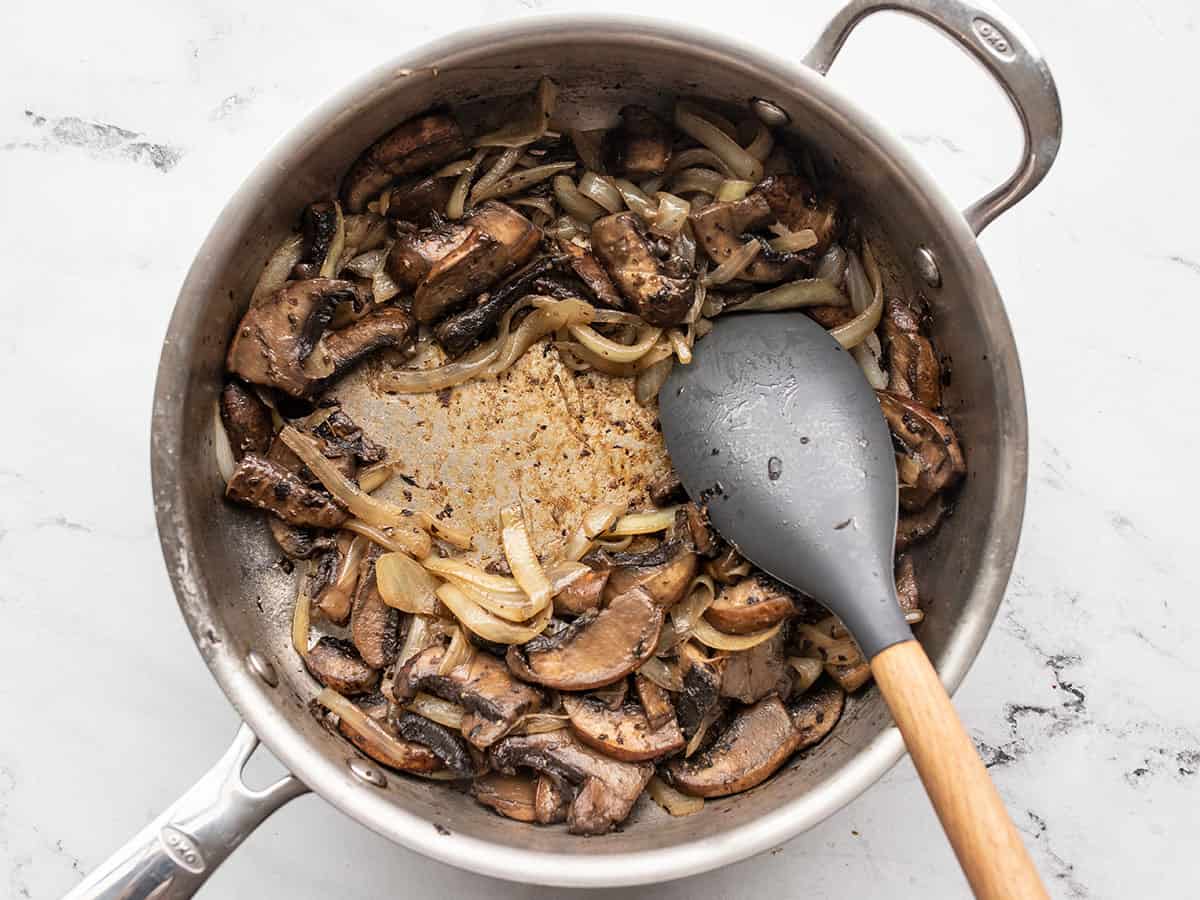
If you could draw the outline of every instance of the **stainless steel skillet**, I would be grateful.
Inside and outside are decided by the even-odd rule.
[[[488,98],[523,93],[544,72],[561,84],[563,108],[582,124],[599,124],[627,102],[661,106],[674,94],[696,94],[734,103],[753,101],[759,115],[796,134],[836,173],[872,235],[882,238],[886,276],[892,289],[926,296],[934,308],[936,344],[955,361],[947,401],[970,461],[970,475],[953,518],[917,555],[922,592],[933,599],[921,637],[948,687],[957,687],[986,636],[1002,597],[1018,542],[1025,495],[1027,445],[1025,403],[1016,350],[999,294],[975,239],[979,231],[1044,178],[1057,150],[1062,120],[1054,83],[1038,52],[1015,24],[991,4],[951,0],[853,1],[837,14],[800,66],[706,33],[644,20],[560,17],[460,33],[371,72],[317,110],[276,146],[229,202],[197,256],[182,290],[165,340],[155,397],[152,437],[154,488],[161,541],[178,602],[204,660],[246,722],[224,758],[187,793],[72,892],[75,897],[188,897],[255,826],[287,801],[310,788],[366,826],[434,858],[496,877],[568,886],[618,885],[668,880],[728,864],[786,840],[831,815],[872,784],[899,758],[903,747],[881,701],[870,691],[851,704],[835,736],[757,790],[710,803],[700,816],[671,820],[650,805],[640,806],[621,833],[587,839],[503,820],[447,787],[383,772],[318,726],[305,707],[316,689],[291,650],[287,635],[295,578],[282,571],[262,520],[224,504],[211,441],[212,408],[221,383],[224,348],[263,262],[306,202],[330,189],[354,155],[391,125],[439,101],[468,106]],[[986,66],[1012,99],[1025,131],[1025,151],[1011,179],[960,214],[896,140],[823,79],[848,33],[867,15],[886,8],[911,13],[938,27]],[[505,451],[527,435],[513,423],[489,429],[489,442],[466,436],[462,428],[497,398],[480,396],[457,412],[413,407],[367,412],[367,386],[351,380],[339,395],[370,431],[455,497],[470,485],[490,485],[477,514],[484,517],[529,463]],[[628,399],[615,392],[595,399],[588,415],[622,422],[627,462],[609,462],[632,492],[662,466],[661,446],[627,410]],[[578,438],[567,433],[569,399],[552,402],[532,390],[510,399],[502,423],[539,415],[550,433],[537,453]],[[239,772],[261,738],[294,775],[261,792],[246,789]],[[571,485],[579,499],[608,487],[615,470],[573,471],[561,465],[540,488]],[[549,373],[528,370],[527,386]]]

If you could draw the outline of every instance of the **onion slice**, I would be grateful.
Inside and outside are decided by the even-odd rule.
[[[332,278],[337,274],[339,261],[345,246],[345,221],[340,202],[334,201],[335,219],[335,232],[319,271],[319,276],[323,278]]]
[[[691,210],[691,203],[673,193],[659,191],[654,195],[658,201],[658,210],[653,220],[650,224],[651,231],[664,236],[674,237],[680,234],[687,223]]]
[[[297,594],[293,615],[291,634],[293,646],[297,653],[303,657],[308,653],[309,645],[312,599],[308,591],[311,574],[311,562],[309,569],[302,578]]]
[[[601,206],[609,213],[616,213],[623,209],[625,205],[621,193],[610,179],[589,170],[581,176],[578,186],[579,193]]]
[[[881,276],[872,253],[864,240],[863,247],[863,265],[872,281],[874,296],[870,303],[862,312],[849,322],[830,330],[830,334],[845,348],[849,349],[861,343],[879,324],[883,309],[883,300]]]
[[[414,526],[407,526],[391,528],[378,528],[359,519],[349,519],[340,526],[343,529],[366,537],[374,543],[390,551],[408,553],[421,560],[431,552],[432,546],[428,533]]]
[[[460,730],[463,718],[466,714],[466,710],[460,705],[423,692],[419,692],[404,706],[407,710],[456,731]]]
[[[711,120],[713,114],[707,114],[694,105],[685,101],[679,101],[675,107],[674,122],[679,129],[709,149],[722,160],[736,177],[757,183],[763,177],[763,164],[744,149],[731,137]]]
[[[754,238],[742,244],[738,249],[734,251],[718,266],[703,277],[703,281],[706,286],[720,285],[729,282],[737,277],[756,259],[762,248],[761,243]]]
[[[727,179],[721,173],[708,169],[696,167],[682,170],[672,176],[669,182],[673,191],[680,194],[700,191],[716,198]]]
[[[465,629],[454,626],[450,643],[439,663],[437,672],[439,676],[447,675],[460,665],[468,663],[474,653],[474,649],[466,635]]]
[[[516,582],[535,604],[548,604],[553,594],[552,587],[534,551],[525,525],[522,506],[518,503],[502,507],[499,514],[503,549]]]
[[[638,339],[633,345],[625,345],[601,335],[588,325],[580,324],[568,325],[568,331],[579,343],[598,356],[611,362],[624,363],[632,363],[647,353],[658,339],[662,332],[661,328],[647,326],[640,330]]]
[[[579,526],[569,539],[563,554],[565,560],[577,561],[591,549],[594,539],[605,532],[615,524],[627,508],[625,504],[601,504],[587,509]]]
[[[303,237],[298,234],[289,234],[280,243],[272,254],[259,277],[251,296],[250,303],[251,308],[256,307],[273,295],[285,285],[293,268],[303,255]]]
[[[553,177],[552,185],[555,197],[560,205],[570,217],[588,226],[597,219],[607,214],[604,208],[580,192],[570,177],[563,175]]]
[[[698,813],[703,810],[705,803],[704,798],[690,796],[679,792],[656,775],[651,777],[646,786],[647,794],[670,815],[676,817],[684,817]]]
[[[471,194],[472,204],[520,192],[564,171],[574,168],[575,162],[564,161],[537,166],[516,172],[501,178],[481,190],[478,184]]]
[[[823,670],[823,664],[818,660],[811,658],[791,656],[787,658],[787,663],[794,668],[797,674],[793,681],[793,693],[797,695],[808,690],[820,676]]]
[[[652,657],[639,667],[638,672],[662,689],[674,692],[679,692],[683,690],[683,677],[679,670],[677,665],[669,664],[656,657]]]
[[[747,311],[774,311],[787,310],[819,305],[845,306],[849,302],[846,296],[829,281],[817,278],[792,281],[766,291],[757,292],[744,302],[726,307],[724,311],[732,312]]]
[[[612,182],[620,194],[626,206],[643,219],[650,222],[658,215],[658,204],[646,193],[639,187],[627,179],[615,178]]]
[[[468,206],[473,206],[480,201],[488,198],[482,195],[512,170],[515,166],[522,152],[520,148],[507,148],[496,159],[492,166],[475,184],[471,189],[468,198]]]
[[[529,713],[522,718],[510,733],[525,734],[536,734],[557,731],[567,727],[570,717],[563,713]]]
[[[613,537],[654,533],[666,530],[674,524],[676,513],[681,507],[677,505],[648,512],[626,514],[622,517],[603,535],[606,537]]]
[[[232,478],[237,465],[231,444],[221,416],[221,402],[219,398],[214,404],[213,436],[214,446],[214,452],[217,468],[222,479],[226,484]]]
[[[408,613],[424,615],[436,615],[439,611],[435,593],[439,583],[429,573],[424,566],[403,553],[393,552],[378,557],[375,568],[377,585],[383,601],[389,606]]]
[[[783,622],[759,631],[741,635],[734,635],[719,631],[703,618],[699,618],[692,627],[692,637],[711,648],[726,651],[739,651],[749,649],[774,637],[780,631]]]
[[[436,593],[439,600],[450,610],[461,625],[485,640],[507,644],[523,644],[540,634],[549,622],[553,607],[550,603],[536,618],[526,625],[517,625],[492,615],[471,599],[456,585],[447,583],[440,586]]]

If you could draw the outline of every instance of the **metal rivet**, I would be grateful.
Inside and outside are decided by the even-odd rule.
[[[355,756],[347,761],[348,768],[353,775],[360,780],[380,788],[386,787],[387,780],[383,773],[369,763]]]
[[[278,685],[278,678],[275,668],[269,660],[256,650],[251,650],[246,657],[246,662],[251,671],[259,677],[264,683],[273,688]]]
[[[751,107],[762,123],[769,127],[781,127],[790,123],[790,117],[786,111],[771,101],[761,98],[754,98],[751,102]]]
[[[914,252],[914,260],[917,272],[925,283],[932,288],[941,287],[942,279],[939,266],[931,250],[924,245],[919,245]]]

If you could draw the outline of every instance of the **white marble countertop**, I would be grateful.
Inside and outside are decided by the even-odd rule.
[[[593,6],[580,0],[462,0],[447,6],[364,0],[354,4],[236,3],[146,4],[116,0],[99,4],[13,4],[5,16],[5,51],[0,57],[0,243],[7,273],[0,308],[0,372],[12,410],[0,448],[0,897],[57,897],[174,798],[226,748],[237,718],[196,654],[171,595],[155,535],[148,472],[148,416],[160,342],[185,268],[225,200],[274,138],[350,78],[410,46],[471,23]],[[1054,895],[1075,898],[1194,895],[1200,870],[1200,705],[1196,699],[1200,538],[1190,518],[1200,500],[1188,448],[1200,442],[1191,341],[1200,325],[1200,232],[1195,228],[1197,36],[1193,4],[1008,1],[1006,5],[1044,50],[1056,74],[1066,114],[1066,140],[1053,174],[1028,200],[988,229],[981,242],[1009,306],[1024,363],[1030,409],[1032,466],[1025,534],[1006,605],[957,702]],[[965,885],[907,760],[864,796],[816,829],[756,859],[698,878],[618,894],[663,898],[778,896],[963,896]],[[965,57],[917,23],[881,15],[854,38],[830,76],[900,134],[962,205],[1006,176],[1019,142],[1003,100]],[[450,869],[386,842],[310,795],[278,812],[211,880],[204,897],[557,896],[564,892],[506,884]],[[661,1],[652,12],[720,29],[783,54],[799,55],[835,3]],[[610,0],[605,9],[647,12],[644,1]]]

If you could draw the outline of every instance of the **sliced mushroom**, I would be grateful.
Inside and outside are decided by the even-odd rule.
[[[412,223],[419,226],[427,226],[432,223],[435,214],[440,215],[445,212],[454,187],[454,178],[439,178],[432,175],[409,180],[393,188],[388,197],[387,218]]]
[[[611,570],[604,569],[592,571],[578,578],[553,597],[555,613],[578,616],[599,608]]]
[[[693,304],[695,284],[689,273],[672,273],[655,254],[640,219],[630,211],[604,217],[593,223],[591,233],[593,251],[611,277],[620,293],[646,322],[658,326],[669,326],[681,323]]]
[[[726,585],[736,584],[750,572],[749,563],[732,547],[728,547],[719,553],[717,557],[705,563],[705,572],[717,582]]]
[[[434,328],[434,337],[449,356],[456,357],[466,352],[473,345],[492,331],[506,312],[521,298],[531,293],[551,293],[546,288],[545,278],[553,269],[553,260],[544,258],[535,261],[513,275],[491,293],[480,295],[476,302],[440,321]]]
[[[616,710],[609,709],[605,704],[589,697],[564,696],[561,701],[569,717],[571,730],[580,741],[616,759],[633,762],[655,759],[684,748],[685,740],[673,717],[657,728],[652,728],[643,709],[633,704],[625,704]]]
[[[671,760],[662,769],[670,784],[682,792],[693,796],[716,797],[737,793],[757,786],[777,771],[787,760],[801,741],[786,707],[778,696],[771,695],[738,713],[712,746],[691,758]]]
[[[625,704],[628,693],[628,679],[626,678],[590,692],[587,696],[593,700],[602,704],[608,709],[612,711],[618,710]]]
[[[671,157],[674,138],[671,127],[645,107],[634,105],[627,105],[620,110],[621,124],[607,134],[611,164],[614,172],[635,180],[661,174],[665,171]]]
[[[724,658],[717,660],[708,659],[699,649],[689,642],[682,646],[679,660],[683,675],[683,689],[676,698],[676,707],[678,722],[685,736],[692,737],[703,721],[720,701],[722,679],[726,663]]]
[[[343,179],[340,192],[343,204],[348,212],[361,213],[370,198],[377,194],[395,178],[416,174],[451,160],[467,148],[461,130],[455,119],[444,113],[428,113],[407,120],[384,135],[366,149],[349,169]]]
[[[658,507],[665,507],[687,500],[687,494],[677,473],[672,468],[670,472],[650,483],[648,487],[648,492],[651,502]]]
[[[806,307],[804,312],[826,329],[831,329],[839,327],[851,321],[855,315],[853,309],[848,305],[837,306],[825,305]]]
[[[470,777],[476,770],[466,744],[461,736],[453,732],[448,728],[414,713],[404,713],[398,717],[395,726],[397,733],[403,738],[426,746],[440,759],[446,768],[464,777]]]
[[[574,834],[604,834],[625,819],[653,773],[653,766],[647,763],[631,763],[614,760],[583,745],[565,729],[540,734],[508,737],[491,749],[490,758],[492,765],[500,771],[510,773],[519,768],[529,768],[580,786],[567,815],[568,831]]]
[[[899,518],[895,545],[898,553],[933,534],[938,528],[945,517],[949,514],[950,508],[941,495],[937,493],[921,510],[910,513],[902,512]]]
[[[309,487],[322,489],[321,481],[277,435],[273,440],[266,457],[267,461],[278,466],[300,478]],[[344,452],[339,448],[330,444],[322,438],[317,437],[318,447],[324,456],[332,461],[343,475],[349,479],[354,479],[357,474],[357,460],[352,454]]]
[[[811,689],[789,703],[787,707],[794,728],[799,738],[796,749],[800,750],[816,744],[829,734],[840,718],[845,705],[845,692],[838,687],[822,680],[817,682]]]
[[[869,662],[864,659],[849,663],[828,663],[824,664],[824,670],[837,684],[845,693],[854,693],[863,687],[872,677]]]
[[[368,355],[385,348],[403,349],[415,337],[416,329],[412,316],[400,307],[386,307],[371,312],[340,329],[327,332],[318,343],[305,365],[308,370],[320,373],[327,383],[347,372]]]
[[[682,513],[685,518],[686,527],[696,551],[699,555],[710,558],[716,557],[721,550],[723,544],[710,523],[707,511],[693,503],[689,502],[683,506]]]
[[[626,304],[607,273],[593,254],[569,239],[559,238],[557,244],[573,274],[582,282],[591,298],[599,305],[615,309],[624,309]]]
[[[895,441],[902,447],[914,473],[907,480],[902,472],[900,494],[901,505],[908,511],[920,510],[933,495],[956,484],[966,472],[965,460],[953,431],[945,420],[914,400],[881,390],[878,395],[882,411]]]
[[[522,647],[511,645],[507,657],[510,668],[524,679],[562,690],[583,691],[605,686],[625,677],[653,654],[663,622],[663,610],[644,589],[635,588],[613,598],[603,610],[583,614],[552,637],[539,636]]]
[[[753,193],[742,200],[714,202],[691,214],[690,220],[699,243],[714,264],[721,265],[742,248],[742,234],[765,225],[774,219],[767,201],[762,196]],[[737,276],[740,280],[757,283],[773,283],[793,278],[804,268],[811,265],[814,254],[810,251],[795,253],[777,253],[765,247]]]
[[[395,662],[400,648],[400,611],[386,604],[379,591],[375,571],[375,564],[383,549],[377,545],[373,545],[363,560],[350,616],[350,629],[352,640],[364,660],[373,667],[382,669]]]
[[[635,688],[647,720],[651,729],[657,730],[663,727],[667,722],[675,720],[675,710],[666,691],[640,673],[635,673],[634,680]]]
[[[500,773],[492,772],[475,778],[472,784],[471,793],[479,803],[489,807],[504,816],[521,822],[532,823],[536,821],[536,780],[524,774],[505,775]]]
[[[385,720],[376,720],[392,739],[385,741],[371,731],[361,730],[352,722],[343,718],[338,721],[338,730],[366,755],[384,765],[401,771],[426,774],[436,771],[441,768],[441,761],[433,751],[422,744],[406,740],[398,736]]]
[[[335,564],[328,581],[316,595],[314,605],[326,620],[343,627],[350,618],[352,604],[360,576],[364,541],[368,539],[343,531],[338,537],[333,555]]]
[[[912,399],[930,409],[940,408],[942,401],[941,365],[930,341],[922,335],[903,333],[891,338],[888,345],[889,375],[888,391]]]
[[[340,213],[335,203],[330,200],[308,204],[301,217],[302,251],[298,264],[293,270],[293,276],[299,278],[308,278],[315,277],[325,263],[337,235]]]
[[[490,746],[510,731],[526,713],[537,711],[541,705],[541,695],[537,690],[514,679],[502,663],[486,652],[476,652],[467,664],[459,666],[443,676],[438,671],[445,650],[441,645],[427,648],[412,658],[396,672],[393,689],[396,699],[407,700],[422,690],[462,705],[467,711],[460,730],[470,743],[481,749]]]
[[[304,663],[308,670],[323,686],[328,687],[343,695],[350,696],[367,693],[375,689],[379,682],[380,672],[365,663],[352,642],[325,635],[304,655]]]
[[[823,254],[837,235],[840,225],[837,205],[829,198],[819,199],[807,180],[797,175],[774,175],[766,178],[755,187],[753,193],[765,199],[774,218],[793,232],[809,229],[816,233],[818,242],[811,252],[815,255]]]
[[[619,564],[613,568],[604,592],[605,597],[610,599],[639,587],[646,591],[654,603],[665,609],[671,607],[682,598],[698,569],[698,559],[689,542],[679,541],[668,541],[644,557],[644,561],[631,559],[629,563],[619,563],[633,555],[611,554],[609,558]]]
[[[459,226],[467,231],[462,240],[432,264],[414,292],[413,311],[418,321],[425,323],[433,322],[526,263],[536,250],[541,238],[541,231],[522,215],[503,203],[489,201],[474,209]]]
[[[370,440],[356,423],[341,408],[335,408],[312,429],[312,433],[322,442],[322,453],[332,458],[335,453],[352,456],[359,464],[368,465],[380,462],[387,457],[387,450]]]
[[[749,704],[756,702],[771,693],[785,693],[790,687],[790,677],[787,670],[785,652],[787,640],[786,629],[781,629],[775,636],[749,649],[729,653],[721,685],[721,695]]]
[[[292,559],[309,559],[319,553],[324,553],[334,548],[335,538],[331,532],[310,528],[290,525],[281,519],[272,516],[268,518],[268,526],[273,538],[285,555]]]
[[[221,419],[236,461],[248,453],[265,455],[272,440],[273,426],[269,408],[253,392],[237,381],[228,381],[224,387],[220,399]]]
[[[534,820],[540,824],[555,824],[565,821],[573,798],[565,783],[558,779],[545,774],[537,776],[534,797]]]
[[[254,454],[246,454],[238,464],[226,487],[226,496],[233,501],[267,510],[290,525],[320,528],[336,528],[346,520],[347,514],[329,495],[309,487],[297,476],[279,465]]]
[[[458,247],[473,234],[472,229],[461,222],[449,222],[435,215],[431,225],[420,229],[401,231],[389,252],[385,265],[389,275],[402,292],[412,294],[428,275],[434,265]]]
[[[724,586],[706,612],[705,617],[718,630],[732,634],[747,634],[773,626],[795,612],[796,607],[791,593],[777,582],[757,572],[731,586]]]

